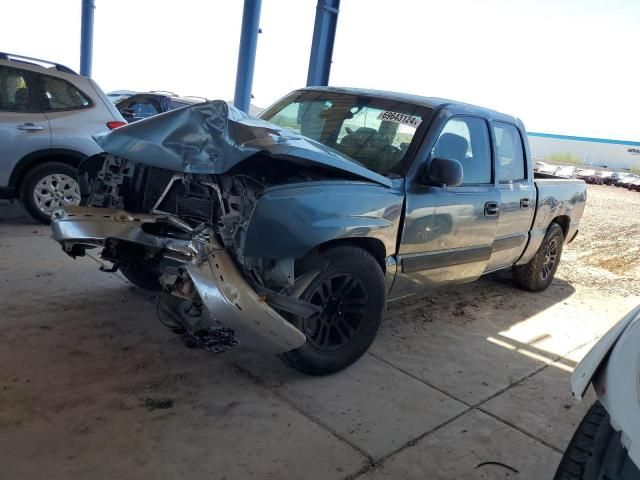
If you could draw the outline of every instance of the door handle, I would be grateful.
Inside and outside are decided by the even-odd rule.
[[[499,213],[499,206],[497,202],[486,202],[484,208],[484,215],[487,216],[497,216]]]
[[[16,128],[20,130],[27,131],[39,131],[43,130],[43,127],[39,125],[36,125],[32,123],[23,123],[25,124],[18,125]]]
[[[522,198],[520,201],[520,207],[524,209],[525,208],[529,208],[530,204],[530,199],[528,198]]]

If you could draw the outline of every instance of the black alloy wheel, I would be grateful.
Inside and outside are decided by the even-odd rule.
[[[322,312],[316,314],[304,321],[303,330],[307,337],[307,341],[320,351],[328,352],[342,348],[357,334],[366,317],[368,300],[368,295],[360,279],[348,273],[341,273],[324,279],[309,296],[309,302],[323,308]]]

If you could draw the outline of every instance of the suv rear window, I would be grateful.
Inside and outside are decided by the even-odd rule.
[[[336,150],[381,175],[403,175],[408,166],[405,161],[406,153],[420,125],[426,122],[432,110],[422,106],[381,98],[331,92],[303,91],[292,94],[261,114],[260,118],[278,125],[283,128],[308,137]]]
[[[40,96],[43,109],[47,111],[80,109],[90,107],[92,103],[88,96],[87,96],[68,81],[59,78],[46,75],[39,75],[41,87]]]
[[[26,76],[21,70],[0,66],[0,110],[4,111],[25,112],[30,111],[29,92],[28,85],[26,80]]]

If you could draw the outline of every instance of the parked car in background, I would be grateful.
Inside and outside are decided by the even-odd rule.
[[[582,169],[576,172],[576,178],[583,180],[587,183],[594,183],[594,178],[597,172],[593,169]]]
[[[613,183],[613,176],[614,176],[616,172],[603,172],[602,183],[606,185],[612,185]],[[606,173],[607,175],[604,174]]]
[[[559,166],[553,173],[553,175],[558,177],[565,178],[576,178],[577,173],[576,171],[576,167],[572,166]]]
[[[544,162],[536,162],[538,168],[534,172],[549,175],[553,175],[558,168],[560,168],[556,165],[552,165]]]
[[[628,176],[632,174],[631,173],[625,172],[615,172],[611,175],[610,184],[618,186],[618,183],[623,180]]]
[[[640,191],[640,178],[636,178],[628,184],[628,189],[636,191]]]
[[[600,339],[575,369],[571,377],[572,392],[577,399],[581,400],[592,383],[598,400],[586,414],[566,449],[553,480],[640,480],[640,394],[638,390],[640,375],[640,305],[634,309]]]
[[[0,137],[2,141],[2,154],[0,158],[0,198],[10,199],[19,198],[32,216],[43,223],[49,223],[51,213],[56,207],[77,205],[81,199],[77,179],[77,166],[83,159],[103,151],[91,137],[95,134],[125,125],[124,119],[95,82],[60,64],[13,54],[0,53]]]
[[[130,123],[162,113],[183,107],[199,103],[205,102],[206,98],[196,97],[182,97],[170,92],[155,91],[144,93],[138,93],[118,102],[116,106],[124,118]]]
[[[639,178],[640,178],[640,176],[632,174],[628,174],[623,178],[619,180],[616,182],[616,186],[621,187],[628,188],[630,183],[634,181]]]
[[[606,171],[596,171],[596,172],[593,179],[593,183],[596,184],[600,185],[605,184],[609,184],[610,182],[611,176],[614,172]]]
[[[88,206],[60,208],[54,213],[53,236],[71,257],[82,256],[87,248],[100,248],[102,257],[140,288],[162,290],[174,302],[185,301],[195,309],[189,318],[181,316],[181,307],[170,307],[182,328],[195,333],[212,316],[233,329],[239,341],[262,350],[281,354],[286,363],[303,372],[318,375],[339,371],[360,358],[374,341],[387,301],[424,293],[433,287],[470,282],[491,271],[510,269],[519,288],[537,292],[546,289],[553,280],[565,245],[575,239],[586,201],[586,184],[581,180],[535,178],[524,124],[512,116],[454,101],[350,88],[311,87],[292,92],[254,119],[221,100],[175,110],[119,129],[98,139],[105,152],[81,164],[82,192]]]
[[[107,93],[107,97],[115,104],[124,99],[128,98],[133,95],[137,93],[136,91],[128,90],[119,90]]]
[[[540,161],[536,161],[534,164],[534,172],[540,172],[547,167],[548,167],[548,164],[544,162]]]

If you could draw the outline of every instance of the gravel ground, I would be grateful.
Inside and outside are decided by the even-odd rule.
[[[589,185],[587,203],[580,227],[580,232],[576,240],[564,251],[558,274],[559,277],[569,282],[597,288],[604,293],[612,293],[624,296],[640,294],[640,193],[610,186]]]

